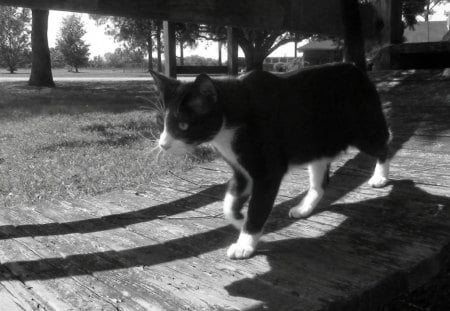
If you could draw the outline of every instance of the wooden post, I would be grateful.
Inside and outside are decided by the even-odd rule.
[[[403,35],[402,13],[401,10],[401,0],[377,0],[376,5],[383,20],[384,26],[381,35],[381,40],[383,44],[397,44],[402,43]]]
[[[362,26],[360,14],[359,9],[358,0],[341,0],[341,12],[343,20],[344,32],[344,61],[353,63],[359,68],[364,71],[366,70],[365,52],[364,41],[362,30]]]
[[[233,27],[227,27],[227,38],[228,70],[228,74],[230,75],[237,76],[238,72],[238,46],[237,41],[234,34],[234,30]]]
[[[218,65],[221,66],[222,66],[222,42],[220,41],[218,41]]]
[[[163,22],[164,36],[164,45],[165,63],[164,74],[168,77],[176,78],[176,51],[175,28],[175,24],[171,22],[165,21]]]

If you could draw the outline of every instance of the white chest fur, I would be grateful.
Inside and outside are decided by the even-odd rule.
[[[231,128],[227,128],[223,126],[219,132],[211,142],[211,143],[218,151],[228,162],[233,168],[237,170],[243,175],[244,175],[248,182],[246,189],[244,192],[245,194],[249,194],[251,190],[252,186],[252,179],[247,171],[240,163],[237,155],[233,149],[233,142],[235,138],[236,133],[236,129]]]

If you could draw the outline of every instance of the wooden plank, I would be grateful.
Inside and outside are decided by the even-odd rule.
[[[385,261],[389,259],[401,257],[402,253],[400,249],[399,251],[389,256],[383,255],[382,257],[384,262],[383,269],[389,267]],[[415,259],[411,257],[407,257],[409,258],[404,259],[404,261],[400,263],[397,264],[406,266],[415,264]],[[408,243],[408,241],[417,241],[417,236],[412,235],[414,236],[410,236],[410,238],[405,240],[405,239],[404,235],[402,238],[398,238],[397,241],[403,241],[404,243]],[[430,239],[429,235],[427,240],[423,243],[423,247],[424,247],[435,238],[438,236],[436,235],[431,234],[433,235]],[[332,247],[331,245],[339,245],[341,246],[343,241],[341,240],[334,240],[330,242],[330,247]],[[350,258],[348,264],[353,266],[357,265],[359,258],[358,260]],[[365,269],[361,269],[361,274],[365,273],[369,269],[375,269],[372,267],[370,268],[370,264],[367,263],[367,266],[365,266]],[[360,235],[361,233],[361,228],[364,231],[366,224],[362,223],[363,227],[357,227],[360,229],[355,232],[355,233],[359,232]],[[298,235],[299,229],[302,229],[300,228],[295,228],[297,229],[290,231],[294,233],[294,236]],[[428,254],[436,250],[433,246],[428,253],[423,249],[424,254]],[[312,270],[320,275],[319,271],[323,273],[322,269],[325,267],[321,267],[320,269],[314,270],[315,269]],[[412,280],[417,278],[418,277],[414,274],[416,273],[411,273],[410,279]],[[399,266],[391,266],[390,271],[391,274],[394,270],[395,269],[393,268],[398,269]],[[336,255],[341,259],[338,260],[346,260],[345,258],[348,254],[344,255],[346,256],[338,255],[340,256]],[[366,257],[367,256],[367,252],[370,252],[370,248],[363,248],[365,249],[364,253]],[[380,241],[376,239],[371,243],[373,243],[377,244],[381,242]],[[333,254],[333,252],[328,249],[326,251],[329,255]],[[307,223],[315,223],[315,220],[311,221],[311,219],[308,219]],[[291,250],[295,248],[288,246],[290,245],[289,243],[287,247],[285,248]],[[381,273],[376,275],[381,278],[385,274]],[[305,249],[306,248],[302,247],[302,254],[305,255]],[[335,275],[333,278],[334,280],[338,280],[343,277],[337,278]],[[201,221],[204,225],[205,221],[210,221],[206,219],[204,220],[198,220]],[[360,275],[358,280],[362,280],[363,276],[364,275]],[[314,259],[310,259],[313,257],[308,257],[310,261],[314,261]],[[292,263],[287,264],[287,265],[292,267]],[[308,229],[306,234],[308,235],[310,231]],[[171,221],[177,221],[177,219],[176,218]],[[366,235],[370,233],[368,229]],[[392,240],[392,236],[388,237]],[[347,280],[347,284],[351,281]],[[281,231],[281,233],[285,232],[286,231]],[[373,238],[373,235],[369,235],[369,237],[372,236]],[[364,215],[365,218],[368,215]],[[284,216],[284,219],[286,219],[286,216]],[[373,223],[377,223],[375,220]],[[279,240],[279,236],[278,238],[275,240]],[[419,257],[422,259],[425,257]],[[378,230],[376,233],[379,234]],[[300,277],[303,279],[304,276]],[[282,274],[279,275],[280,278]],[[408,262],[408,265],[405,264]],[[441,230],[441,234],[442,236],[442,232]],[[378,259],[378,261],[380,260],[382,259]],[[316,253],[314,254],[317,254],[317,250]],[[308,255],[306,256],[309,256],[309,252]],[[373,277],[374,275],[370,276]],[[353,229],[350,230],[353,231]],[[314,251],[311,252],[314,253]],[[269,225],[270,227],[270,222]],[[292,290],[292,285],[291,288]]]
[[[305,33],[315,33],[342,34],[342,19],[340,13],[340,0],[292,0],[282,1],[260,0],[231,0],[227,1],[207,0],[126,0],[116,0],[112,1],[106,0],[89,1],[83,0],[46,0],[42,1],[26,0],[0,0],[0,5],[8,5],[28,7],[32,8],[58,10],[99,14],[150,18],[158,20],[167,20],[177,22],[187,22],[229,26],[271,29],[278,29],[293,30]],[[372,36],[376,33],[375,24],[378,14],[372,5],[362,5],[361,9],[362,19],[365,23],[364,28],[366,35]]]
[[[140,278],[143,268],[128,266],[122,262],[128,257],[132,258],[140,254],[132,249],[128,252],[124,252],[123,258],[115,256],[110,246],[124,241],[128,242],[126,237],[113,235],[106,241],[113,244],[102,245],[94,236],[86,237],[82,234],[58,236],[49,235],[41,226],[17,226],[18,235],[39,236],[34,240],[27,240],[26,245],[42,255],[42,259],[34,261],[20,261],[13,264],[22,268],[25,273],[21,277],[29,282],[39,282],[39,280],[51,280],[55,278],[63,278],[67,281],[68,276],[80,283],[95,290],[96,295],[85,295],[80,298],[80,304],[104,303],[103,300],[109,300],[119,308],[127,310],[183,310],[185,303],[180,303],[180,299],[173,296],[169,290],[162,292],[158,289],[161,279],[155,280],[153,284],[147,280]],[[33,210],[28,210],[28,220],[48,221]],[[13,220],[17,214],[10,209],[3,212],[4,217]],[[78,230],[85,231],[90,222],[86,222],[80,227],[72,227],[72,230]],[[47,272],[40,267],[50,265],[55,268]],[[60,209],[59,218],[65,218],[62,212],[67,210]],[[45,245],[52,245],[51,249],[46,250]],[[131,268],[126,270],[114,271],[114,269]],[[56,285],[56,289],[61,291],[61,285]],[[53,252],[52,256],[45,252]],[[53,212],[49,208],[46,212]],[[100,308],[92,306],[90,309]],[[69,300],[67,296],[63,301]],[[65,227],[62,223],[59,227]],[[156,258],[161,257],[157,253]],[[21,221],[25,220],[22,215]],[[128,247],[133,245],[127,243]],[[107,305],[101,307],[106,309]],[[77,213],[78,217],[83,216]],[[95,222],[91,225],[99,224]],[[93,230],[88,228],[88,232]],[[150,280],[156,278],[152,276]]]
[[[3,310],[14,311],[23,311],[27,309],[22,308],[17,302],[14,296],[13,296],[8,292],[0,285],[0,295],[1,307]]]

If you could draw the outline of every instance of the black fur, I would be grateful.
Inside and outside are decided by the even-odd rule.
[[[353,145],[364,152],[378,158],[382,163],[388,156],[387,145],[389,134],[377,91],[366,75],[351,64],[332,64],[305,69],[280,76],[260,71],[251,72],[242,79],[222,80],[211,80],[207,75],[201,75],[192,83],[176,83],[172,81],[163,88],[165,103],[168,110],[166,126],[173,137],[191,145],[195,145],[212,140],[221,128],[224,119],[224,127],[237,129],[233,144],[233,150],[239,160],[239,164],[246,170],[253,180],[253,185],[247,219],[243,230],[252,233],[260,232],[272,208],[280,183],[290,164],[304,164],[323,157],[333,157]],[[248,181],[234,164],[235,175],[229,186],[229,191],[234,195],[240,197],[233,206],[233,212],[237,220],[242,218],[241,208],[249,196],[243,193]],[[180,130],[179,122],[185,122],[189,124],[188,130]],[[163,77],[154,75],[159,84],[165,84]]]

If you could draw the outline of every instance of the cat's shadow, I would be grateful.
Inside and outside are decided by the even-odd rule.
[[[299,301],[317,303],[320,299],[340,296],[352,296],[354,300],[337,302],[344,310],[346,304],[357,303],[364,309],[368,308],[373,299],[386,302],[408,288],[407,274],[415,274],[413,269],[419,262],[411,263],[409,256],[402,256],[404,251],[423,252],[422,260],[428,259],[425,254],[428,248],[421,248],[417,245],[430,243],[430,249],[436,246],[432,243],[448,237],[441,232],[448,232],[450,220],[450,197],[432,195],[419,188],[410,180],[391,181],[391,190],[387,196],[346,204],[334,204],[322,209],[332,212],[340,221],[335,227],[314,238],[289,237],[268,242],[261,241],[255,257],[264,256],[270,268],[267,272],[234,282],[225,288],[230,295],[244,297],[259,301],[254,310],[277,310],[280,306],[280,298],[283,297],[283,306],[289,306],[295,309],[302,308],[298,305]],[[301,232],[302,224],[277,217],[278,213],[285,214],[300,198],[296,198],[279,205],[273,219],[267,224],[267,232],[276,232],[285,227],[289,227],[290,232]],[[386,293],[372,292],[373,297],[360,296],[369,284],[375,284],[380,281],[380,272],[388,281],[383,286],[391,288],[393,292]],[[317,227],[323,226],[318,219]],[[438,258],[442,263],[446,258]],[[279,294],[270,294],[271,290]]]

